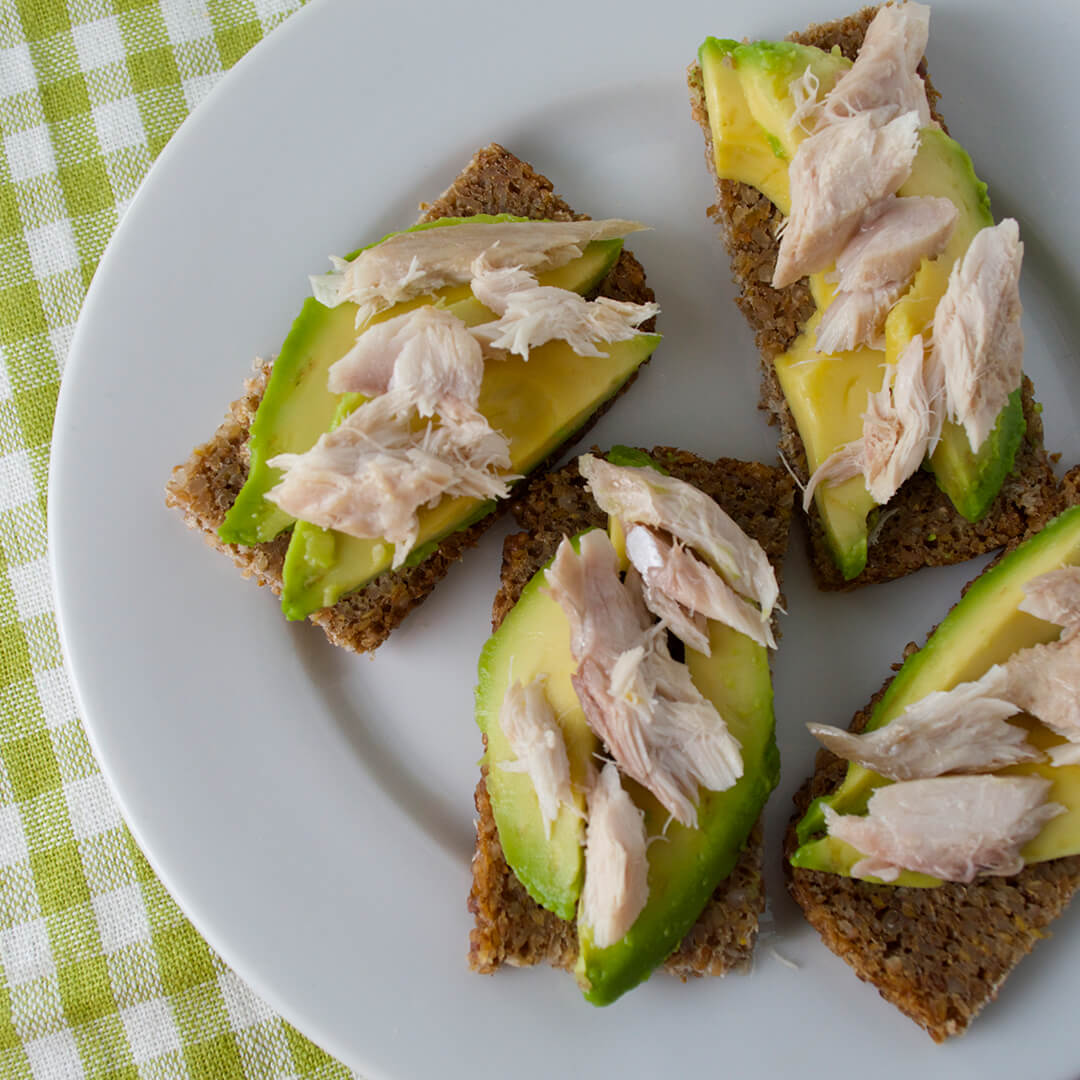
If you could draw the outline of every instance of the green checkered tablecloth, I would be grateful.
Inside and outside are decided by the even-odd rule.
[[[125,828],[88,745],[60,655],[46,555],[46,484],[54,409],[68,348],[82,299],[109,237],[157,153],[224,72],[304,0],[32,0],[0,0],[0,651],[0,1078],[119,1078],[347,1077],[349,1073],[271,1012],[205,944],[162,887]]]

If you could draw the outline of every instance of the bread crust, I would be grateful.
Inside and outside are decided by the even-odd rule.
[[[491,974],[504,964],[523,966],[541,963],[572,970],[578,950],[575,926],[541,907],[528,894],[507,865],[500,845],[483,772],[476,790],[477,838],[468,906],[476,921],[470,936],[469,966],[476,972]],[[765,894],[762,873],[762,829],[758,820],[731,874],[718,886],[694,927],[664,964],[664,970],[685,980],[691,976],[718,975],[749,969]],[[554,554],[562,538],[592,527],[606,527],[607,518],[586,490],[576,461],[543,477],[513,509],[522,530],[504,541],[501,583],[493,604],[492,625],[496,630],[531,578]],[[786,549],[794,494],[792,480],[780,468],[726,459],[711,462],[672,448],[657,447],[648,452],[673,475],[694,484],[718,501],[744,530],[761,543],[780,577],[783,556]]]
[[[247,442],[250,426],[269,377],[272,362],[257,360],[254,375],[244,384],[244,394],[231,405],[223,422],[210,440],[195,449],[185,462],[175,467],[166,486],[166,504],[181,511],[189,527],[201,533],[208,544],[231,558],[244,575],[280,594],[289,533],[253,547],[223,543],[216,532],[244,483],[249,468]],[[373,652],[416,606],[420,604],[449,570],[511,504],[524,496],[533,478],[540,475],[587,432],[638,376],[636,370],[611,399],[601,405],[584,425],[513,489],[510,499],[500,500],[494,513],[444,539],[434,553],[416,566],[385,572],[364,587],[309,616],[333,644],[358,652]],[[420,221],[484,213],[564,220],[583,220],[555,191],[552,182],[497,143],[481,148],[454,182],[434,203],[422,205]],[[655,299],[640,262],[626,249],[594,294],[643,304]],[[656,320],[649,320],[641,329],[651,332]]]
[[[788,859],[798,845],[796,826],[813,799],[833,793],[845,777],[848,764],[824,749],[817,754],[814,773],[794,796],[795,812],[785,836],[784,861],[788,890],[829,948],[851,965],[860,978],[875,985],[882,996],[925,1029],[936,1042],[963,1032],[979,1011],[995,998],[1007,974],[1046,935],[1049,924],[1062,913],[1080,885],[1080,855],[1029,865],[1019,874],[1009,878],[987,877],[966,885],[949,882],[932,890],[878,885],[834,874],[793,868]],[[852,721],[849,729],[861,732],[891,682],[891,677]],[[1070,471],[1064,483],[1066,505],[1080,504],[1080,469]],[[990,566],[995,564],[1026,537],[1016,539]],[[903,660],[919,650],[913,642],[904,649]]]
[[[1043,444],[1043,429],[1030,381],[1025,375],[1021,391],[1027,432],[1017,453],[1014,467],[985,517],[973,525],[959,514],[928,472],[921,470],[906,482],[881,513],[871,533],[866,568],[852,581],[845,580],[831,557],[816,505],[808,514],[810,559],[817,586],[826,590],[845,590],[898,578],[926,566],[949,565],[994,550],[1044,523],[1057,512],[1058,486]],[[695,63],[688,70],[691,111],[704,133],[706,162],[716,185],[716,202],[707,212],[718,225],[731,258],[733,277],[741,293],[736,302],[754,331],[760,354],[762,375],[760,407],[779,429],[778,451],[804,485],[809,476],[805,449],[775,373],[774,358],[788,349],[815,310],[806,279],[778,291],[770,285],[778,248],[776,232],[783,217],[771,201],[749,185],[717,179],[700,66]],[[869,6],[850,16],[789,35],[790,40],[828,50],[837,45],[847,58],[854,59],[877,8]],[[939,98],[922,61],[921,68],[933,117],[945,126],[937,107]]]

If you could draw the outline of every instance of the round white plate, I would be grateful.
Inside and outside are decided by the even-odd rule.
[[[793,792],[810,769],[814,747],[802,724],[813,719],[845,724],[882,681],[905,644],[935,624],[981,564],[941,570],[845,596],[819,595],[809,583],[800,529],[794,533],[787,573],[789,611],[775,668],[783,779],[767,813],[770,907],[752,975],[684,984],[661,976],[603,1011],[583,1003],[570,977],[545,969],[479,977],[466,971],[473,790],[481,741],[472,719],[472,687],[508,524],[499,525],[371,661],[331,648],[315,627],[285,624],[270,593],[253,588],[162,505],[168,470],[211,434],[256,354],[273,354],[328,252],[343,252],[414,219],[418,201],[438,195],[479,146],[496,139],[546,173],[574,206],[598,216],[640,217],[656,229],[632,240],[664,309],[665,341],[638,383],[594,431],[596,443],[677,444],[699,453],[774,460],[774,436],[756,409],[759,360],[733,297],[726,254],[704,212],[712,197],[700,133],[688,115],[683,70],[705,35],[770,37],[845,13],[818,0],[757,5],[721,0],[603,6],[555,0],[514,13],[500,0],[384,5],[323,0],[292,19],[230,74],[168,146],[121,224],[90,289],[66,371],[56,427],[50,499],[53,561],[63,641],[93,744],[139,842],[182,907],[230,964],[301,1030],[369,1077],[651,1075],[676,1068],[680,1075],[903,1077],[1075,1076],[1079,1056],[1073,1032],[1080,926],[1070,915],[1013,977],[967,1038],[940,1049],[822,947],[782,889],[779,842]],[[1019,216],[1027,251],[1023,288],[1029,367],[1044,405],[1048,446],[1080,460],[1077,273],[1075,83],[1079,17],[1057,1],[949,0],[934,12],[928,61],[951,125],[990,184],[997,216]]]

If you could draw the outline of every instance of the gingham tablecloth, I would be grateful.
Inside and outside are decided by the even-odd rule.
[[[0,1078],[109,1078],[348,1077],[349,1073],[270,1011],[205,944],[162,887],[123,824],[86,740],[59,649],[46,555],[46,490],[52,422],[64,363],[81,302],[107,241],[156,154],[224,72],[304,0],[14,0],[0,0],[0,649]]]

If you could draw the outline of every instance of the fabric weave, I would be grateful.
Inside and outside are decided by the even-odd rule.
[[[274,1014],[213,953],[174,904],[131,839],[90,750],[60,655],[46,555],[46,483],[55,404],[75,319],[104,247],[152,162],[176,129],[227,69],[304,1],[293,0],[0,0],[0,774],[0,1076],[7,1078],[194,1078],[348,1077],[352,1075]]]

